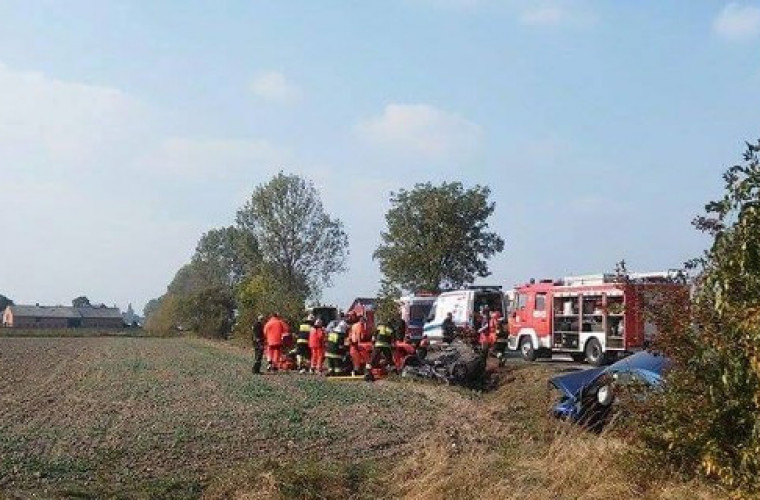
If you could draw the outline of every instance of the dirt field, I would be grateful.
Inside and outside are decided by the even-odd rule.
[[[401,391],[391,383],[335,382],[308,375],[282,374],[251,376],[248,352],[202,340],[133,338],[0,338],[0,490],[8,495],[104,495],[120,493],[124,495],[196,497],[210,477],[259,457],[305,456],[353,459],[385,456],[403,451],[405,443],[454,405],[468,404],[466,395],[425,385],[405,384]]]

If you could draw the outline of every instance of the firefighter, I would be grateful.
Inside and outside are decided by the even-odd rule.
[[[252,328],[252,342],[254,353],[252,372],[254,374],[260,374],[261,370],[262,360],[266,343],[264,335],[264,316],[259,315]]]
[[[310,315],[300,324],[296,342],[296,362],[299,369],[299,373],[305,373],[309,366],[309,360],[310,356],[309,347],[309,339],[313,324],[314,324],[314,317]]]
[[[376,328],[376,332],[374,336],[374,343],[370,361],[366,366],[365,379],[370,381],[374,379],[371,369],[381,367],[380,363],[381,359],[385,360],[386,366],[393,366],[393,346],[397,337],[392,327],[380,322]]]
[[[321,319],[318,318],[315,322],[309,336],[310,359],[311,373],[321,373],[324,364],[325,356],[325,347],[324,343],[325,339],[325,334]]]
[[[267,371],[277,371],[281,359],[282,353],[283,335],[287,332],[288,328],[285,322],[280,319],[278,313],[274,313],[264,326],[264,334],[266,341],[268,353],[268,366]]]
[[[353,369],[351,375],[353,376],[357,376],[361,370],[361,354],[359,345],[364,339],[367,333],[366,318],[362,315],[351,327],[349,335],[349,353],[352,361]]]
[[[327,334],[326,355],[328,369],[327,376],[337,375],[342,372],[343,362],[345,355],[345,346],[347,327],[346,323],[341,321]]]
[[[494,349],[500,365],[505,366],[508,337],[507,325],[504,318],[499,315],[498,320],[495,338]]]

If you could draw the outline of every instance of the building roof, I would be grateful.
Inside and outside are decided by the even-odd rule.
[[[122,319],[121,311],[117,308],[101,307],[84,307],[76,308],[68,306],[50,306],[28,305],[10,305],[11,312],[16,317],[54,318],[67,319],[103,319],[107,318],[118,319]]]
[[[15,317],[34,317],[55,318],[72,319],[81,318],[81,316],[75,308],[64,306],[49,306],[27,305],[10,305],[9,307]]]
[[[112,308],[100,306],[101,307],[84,307],[76,308],[81,316],[82,318],[93,319],[101,319],[105,318],[122,319],[121,311],[117,308]]]

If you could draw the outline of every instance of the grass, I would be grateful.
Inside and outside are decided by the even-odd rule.
[[[250,375],[250,352],[225,344],[196,339],[122,338],[73,338],[0,338],[3,373],[0,383],[0,497],[140,498],[277,499],[463,498],[600,499],[612,498],[677,499],[718,499],[726,496],[709,487],[642,471],[633,447],[614,435],[592,435],[572,426],[556,422],[546,414],[553,397],[545,381],[562,367],[549,364],[515,365],[500,373],[501,387],[487,394],[396,378],[376,383],[332,381],[312,376],[282,373],[259,376]]]

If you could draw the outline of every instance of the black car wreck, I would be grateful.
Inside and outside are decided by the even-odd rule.
[[[646,351],[642,351],[623,359],[607,367],[590,369],[553,377],[548,383],[562,393],[552,409],[553,415],[558,418],[574,422],[596,431],[601,431],[611,420],[614,405],[623,386],[637,385],[652,390],[663,386],[663,374],[669,363],[666,357]]]
[[[432,346],[425,355],[410,358],[402,371],[402,376],[431,379],[439,381],[449,385],[458,385],[475,389],[483,388],[486,380],[486,358],[484,353],[477,351],[469,344],[457,339],[449,344],[441,344]]]

